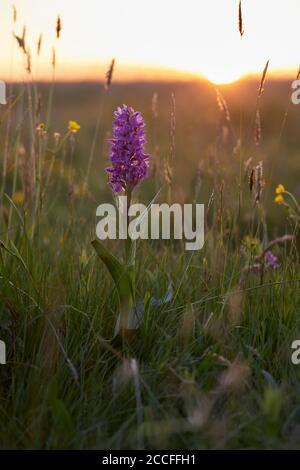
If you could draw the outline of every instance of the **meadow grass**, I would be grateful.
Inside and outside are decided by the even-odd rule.
[[[257,106],[250,107],[259,85],[246,82],[243,89],[227,87],[222,92],[224,102],[218,105],[213,87],[206,84],[139,84],[119,85],[104,92],[98,91],[98,85],[50,85],[50,91],[42,84],[10,85],[9,110],[1,110],[1,145],[3,160],[0,269],[1,283],[0,336],[7,344],[7,366],[0,366],[0,448],[69,449],[112,449],[161,448],[180,449],[239,448],[299,448],[299,368],[291,364],[291,343],[299,334],[299,260],[296,221],[287,218],[283,209],[273,204],[274,185],[282,181],[296,189],[295,162],[272,161],[279,153],[295,155],[298,146],[295,110],[279,138],[275,131],[281,125],[286,102],[274,87],[286,90],[286,84],[269,84],[273,91],[260,106],[263,123],[261,138],[255,140]],[[158,306],[148,305],[139,329],[122,344],[113,339],[118,310],[118,297],[108,273],[91,246],[95,233],[95,211],[98,203],[112,201],[104,172],[113,109],[125,101],[143,112],[147,125],[148,151],[153,154],[151,176],[138,188],[135,199],[148,203],[161,186],[160,201],[200,202],[206,205],[205,245],[201,251],[185,252],[183,242],[141,241],[137,244],[136,273],[136,294],[138,301],[152,297],[162,300]],[[272,240],[286,234],[294,237],[271,246],[281,266],[277,269],[252,269],[256,259]],[[120,259],[124,253],[121,242],[109,241],[106,246]],[[76,135],[67,130],[67,120],[75,117],[82,126]],[[39,93],[50,103],[37,114]],[[151,108],[151,98],[158,91],[158,116]],[[45,128],[40,126],[43,116],[52,118]],[[251,172],[254,179],[252,194],[248,191]],[[259,164],[263,159],[265,173],[261,176]],[[243,104],[237,105],[236,93]]]

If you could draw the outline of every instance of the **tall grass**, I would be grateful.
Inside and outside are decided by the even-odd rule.
[[[55,97],[62,85],[56,85],[53,65],[53,80],[48,91],[36,83],[31,65],[26,83],[11,86],[7,108],[2,110],[1,130],[2,169],[0,266],[0,335],[7,345],[7,365],[0,367],[1,448],[70,449],[103,448],[282,448],[299,446],[299,369],[290,363],[291,344],[299,332],[299,264],[297,223],[286,220],[280,208],[270,216],[271,208],[265,196],[269,168],[263,150],[272,148],[273,137],[266,130],[261,140],[261,123],[257,105],[248,119],[252,139],[246,140],[249,129],[239,125],[239,114],[230,110],[231,89],[218,90],[215,102],[212,86],[204,85],[210,104],[200,123],[196,114],[188,115],[190,104],[185,98],[190,92],[197,100],[198,85],[174,85],[174,95],[158,84],[150,84],[150,89],[131,85],[115,88],[112,82],[113,61],[105,81],[107,92],[91,97],[99,100],[89,139],[81,143],[85,122],[77,134],[55,120]],[[132,339],[121,345],[112,339],[118,311],[118,298],[112,282],[92,250],[95,227],[94,213],[100,198],[110,197],[101,181],[100,147],[106,145],[105,131],[110,128],[113,107],[134,98],[137,89],[144,98],[140,100],[149,124],[148,147],[154,151],[157,170],[140,190],[139,198],[148,202],[163,184],[158,200],[204,202],[206,206],[205,246],[200,252],[188,253],[181,242],[141,241],[137,245],[136,278],[137,298],[143,300],[143,321]],[[270,249],[278,257],[279,269],[267,269],[264,256]],[[202,125],[214,129],[206,141],[208,146],[199,145]],[[121,252],[121,242],[108,241],[108,247],[118,256]],[[262,102],[267,69],[266,65],[259,87],[258,97]],[[62,31],[60,18],[55,29],[58,39]],[[17,51],[25,56],[28,52],[23,34],[24,47]],[[251,125],[253,113],[256,117],[254,140]],[[198,156],[192,162],[187,160],[191,152]],[[250,100],[256,101],[256,84]],[[186,166],[196,177],[187,177]],[[194,149],[185,143],[195,141]],[[99,164],[99,176],[93,174]],[[151,114],[154,119],[151,135]],[[148,302],[152,296],[157,303]]]

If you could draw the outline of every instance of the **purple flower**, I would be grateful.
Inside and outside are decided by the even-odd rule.
[[[266,268],[275,269],[279,267],[280,266],[278,262],[277,258],[271,251],[267,251],[265,254],[265,262]]]
[[[149,155],[144,153],[144,147],[146,140],[144,130],[144,122],[140,112],[136,112],[133,108],[124,105],[116,110],[113,125],[113,137],[111,140],[111,154],[110,156],[111,166],[106,169],[109,175],[109,182],[113,190],[117,193],[128,190],[130,191],[142,180],[147,176],[149,163],[148,162]]]
[[[280,267],[277,257],[269,250],[264,254],[264,265],[266,269],[276,269]],[[261,257],[263,256],[256,256],[254,260],[254,264],[251,267],[251,271],[257,273],[259,273],[262,267],[261,262]]]

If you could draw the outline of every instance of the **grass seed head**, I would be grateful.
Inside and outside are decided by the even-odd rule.
[[[115,59],[113,58],[111,62],[110,66],[106,73],[105,78],[106,78],[105,87],[107,90],[110,87],[112,80],[114,69],[115,63]]]
[[[258,92],[258,97],[259,99],[264,90],[264,86],[267,72],[269,64],[269,60],[268,60],[264,68],[261,79]]]
[[[255,145],[258,146],[259,146],[261,139],[261,121],[260,112],[258,108],[256,112],[255,126],[255,130],[254,137]]]
[[[56,38],[59,39],[60,37],[61,32],[62,28],[61,20],[60,16],[57,17],[56,26]]]
[[[239,22],[238,20],[239,26],[239,32],[242,39],[244,32],[243,26],[243,22],[242,9],[241,0],[239,2]]]
[[[40,55],[42,43],[43,35],[44,34],[40,33],[37,43],[37,53],[38,57]]]

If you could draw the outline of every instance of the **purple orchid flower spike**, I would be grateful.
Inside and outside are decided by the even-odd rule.
[[[144,152],[144,147],[146,140],[144,129],[144,122],[140,112],[136,112],[133,108],[124,105],[119,107],[115,113],[115,119],[113,123],[113,137],[111,140],[111,154],[110,156],[111,166],[105,169],[109,175],[109,182],[112,188],[115,193],[126,192],[131,193],[134,187],[147,176],[149,164],[148,160],[150,156]]]

